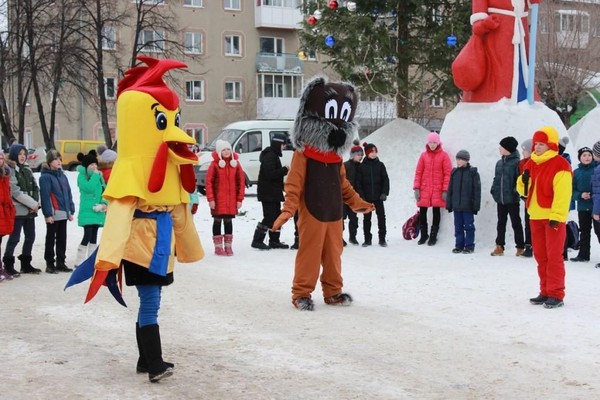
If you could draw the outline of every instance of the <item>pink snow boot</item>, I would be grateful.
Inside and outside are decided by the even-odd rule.
[[[223,235],[215,235],[217,236],[213,236],[213,242],[215,246],[215,254],[218,256],[222,256],[226,255],[225,251],[223,247]]]
[[[228,256],[233,256],[232,246],[233,236],[232,234],[227,234],[225,235],[224,236],[224,247],[225,255]]]

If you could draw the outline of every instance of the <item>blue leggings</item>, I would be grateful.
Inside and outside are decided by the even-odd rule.
[[[138,315],[138,323],[140,327],[157,324],[158,322],[158,310],[160,309],[161,295],[161,286],[157,285],[135,285],[138,291],[138,295],[140,299],[140,303]]]

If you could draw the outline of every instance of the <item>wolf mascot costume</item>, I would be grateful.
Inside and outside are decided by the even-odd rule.
[[[342,292],[343,282],[341,274],[341,255],[343,248],[342,234],[343,226],[343,202],[356,212],[371,212],[374,208],[372,204],[362,200],[349,183],[342,161],[357,133],[358,125],[353,120],[358,101],[358,96],[354,87],[347,83],[329,83],[321,76],[310,81],[303,93],[291,138],[295,149],[285,186],[286,195],[281,214],[275,222],[272,229],[276,231],[298,211],[299,248],[295,263],[295,272],[292,289],[292,302],[297,309],[313,311],[314,306],[311,297],[318,279],[321,265],[323,270],[320,278],[325,304],[349,305],[352,301],[351,295]]]

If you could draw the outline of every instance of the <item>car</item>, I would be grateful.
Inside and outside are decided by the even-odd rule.
[[[32,148],[28,148],[27,163],[34,172],[39,172],[41,169],[41,165],[46,159],[46,151],[45,147],[41,146],[34,149]]]
[[[77,159],[77,154],[81,152],[85,155],[91,150],[96,150],[97,146],[105,143],[104,141],[92,140],[64,139],[56,140],[56,149],[61,153],[63,166],[63,170],[75,171],[77,166],[81,164]]]
[[[226,126],[215,139],[198,154],[199,162],[194,168],[196,177],[196,182],[198,190],[201,194],[205,194],[206,174],[212,160],[212,152],[216,149],[216,140],[226,140],[232,145],[232,149],[239,155],[239,159],[245,174],[246,186],[249,187],[258,182],[258,175],[260,167],[259,157],[261,152],[270,145],[270,140],[275,133],[284,133],[288,138],[295,122],[292,120],[254,120],[234,122]],[[282,164],[289,166],[293,153],[290,140],[284,150],[281,160]]]

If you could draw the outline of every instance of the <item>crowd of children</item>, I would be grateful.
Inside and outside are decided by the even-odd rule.
[[[21,274],[39,274],[41,270],[34,267],[31,253],[35,236],[35,218],[41,208],[46,222],[45,259],[47,273],[71,272],[66,262],[67,223],[76,217],[70,184],[62,170],[60,154],[55,150],[48,151],[38,184],[26,162],[27,152],[23,145],[15,143],[10,146],[7,159],[0,153],[0,181],[2,190],[3,217],[10,205],[14,210],[14,218],[4,218],[0,234],[9,236],[0,266],[0,281],[13,279]],[[475,249],[475,218],[481,206],[481,180],[477,168],[471,165],[469,152],[463,149],[457,152],[455,169],[442,145],[439,134],[432,132],[427,135],[425,146],[415,168],[413,188],[420,215],[420,237],[417,244],[436,245],[440,221],[440,209],[444,208],[454,216],[454,253],[472,253]],[[530,138],[521,143],[519,156],[519,144],[514,137],[508,136],[499,141],[500,158],[496,164],[490,192],[497,206],[496,244],[491,256],[504,256],[506,227],[509,217],[512,225],[517,256],[533,257],[536,249],[532,244],[531,224],[526,191],[531,188],[531,155],[536,145]],[[218,141],[207,176],[207,199],[213,220],[213,238],[216,255],[232,255],[233,223],[244,198],[245,180],[242,167],[228,142]],[[107,202],[101,197],[117,154],[101,145],[86,155],[80,154],[77,183],[80,199],[77,220],[83,231],[83,238],[78,247],[75,268],[96,249],[98,230],[103,226]],[[590,261],[591,234],[592,229],[600,243],[600,140],[592,147],[582,147],[577,151],[578,164],[573,173],[571,207],[576,207],[580,234],[578,254],[570,259],[573,263]],[[384,203],[389,195],[390,183],[385,164],[379,160],[377,146],[371,142],[362,144],[356,140],[344,165],[348,179],[363,199],[374,204],[378,228],[378,245],[387,247],[385,210]],[[348,242],[358,246],[359,215],[344,206],[344,218],[348,217]],[[372,245],[371,221],[372,212],[363,216],[363,248]],[[557,154],[568,161],[569,154],[564,153],[569,138],[561,138],[557,145]],[[20,271],[15,268],[15,249],[21,238],[21,231],[25,240],[19,257]],[[192,194],[191,211],[195,213],[199,202]],[[433,218],[430,231],[427,217],[428,208],[432,208]],[[524,184],[525,196],[518,192],[518,180]],[[271,238],[270,245],[276,248],[278,238]],[[264,229],[260,236],[276,234]],[[278,165],[284,173],[277,177],[281,182],[286,170]],[[523,224],[521,217],[521,203],[524,207]]]

